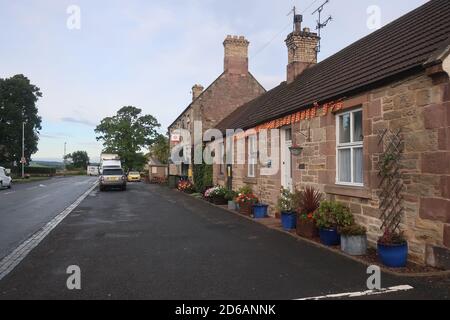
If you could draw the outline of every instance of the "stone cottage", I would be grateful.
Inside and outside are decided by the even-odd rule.
[[[248,49],[249,45],[249,41],[242,36],[232,36],[228,35],[223,43],[224,47],[224,72],[206,89],[200,85],[194,85],[192,89],[192,102],[178,117],[169,127],[169,132],[171,139],[171,148],[180,142],[180,137],[173,134],[174,130],[179,129],[185,129],[191,132],[191,136],[194,137],[194,121],[201,121],[203,132],[209,129],[217,127],[218,123],[243,104],[248,102],[266,92],[262,86],[249,71]],[[189,162],[181,165],[170,165],[170,175],[192,176],[192,166]],[[187,148],[183,152],[189,153],[192,151]]]
[[[281,187],[293,189],[311,185],[321,190],[327,198],[347,204],[359,222],[367,227],[369,239],[373,245],[381,234],[380,186],[379,161],[384,151],[378,134],[387,129],[403,138],[403,149],[400,166],[403,188],[399,189],[403,211],[401,226],[409,240],[411,258],[419,262],[448,267],[450,255],[450,49],[450,0],[433,0],[349,46],[324,61],[317,63],[316,48],[319,37],[306,28],[301,29],[301,17],[296,18],[295,30],[287,38],[288,58],[287,81],[239,108],[219,124],[219,129],[253,129],[257,132],[263,129],[281,129],[279,151],[280,169],[276,175],[262,176],[259,170],[268,165],[254,160],[258,158],[255,135],[240,137],[246,141],[246,164],[230,165],[232,174],[227,177],[217,164],[214,168],[214,183],[231,186],[235,190],[244,185],[251,185],[261,200],[269,204],[272,216]],[[292,146],[303,149],[299,156],[289,152]]]

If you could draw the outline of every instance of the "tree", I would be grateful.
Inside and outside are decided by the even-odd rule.
[[[158,135],[157,129],[161,127],[156,118],[150,115],[141,115],[142,110],[132,106],[127,106],[119,110],[115,116],[104,118],[95,130],[98,141],[103,141],[104,148],[104,152],[119,154],[126,169],[140,169],[144,166],[146,159],[141,149],[153,145]]]
[[[78,169],[85,168],[89,165],[89,160],[90,160],[86,151],[77,151],[70,154],[66,155],[65,160],[70,160],[72,164],[73,167]]]
[[[170,149],[169,140],[167,136],[160,134],[158,134],[150,148],[150,155],[155,158],[163,164],[167,164],[170,154]]]
[[[25,123],[25,157],[28,162],[31,160],[31,155],[38,151],[39,130],[41,130],[41,118],[38,114],[36,103],[42,95],[38,87],[30,83],[29,79],[23,75],[16,75],[12,77],[4,79],[0,78],[0,165],[11,166],[14,162],[19,163],[22,155],[22,123]]]

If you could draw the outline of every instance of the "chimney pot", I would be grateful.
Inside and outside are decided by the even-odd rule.
[[[201,85],[197,84],[192,87],[192,101],[195,101],[202,93],[204,89],[205,88]]]

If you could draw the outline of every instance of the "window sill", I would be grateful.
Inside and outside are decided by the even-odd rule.
[[[243,179],[243,182],[246,184],[257,184],[257,180],[256,177],[247,177]]]
[[[325,193],[335,195],[345,196],[363,199],[372,199],[372,195],[371,194],[370,189],[363,187],[350,186],[340,185],[326,185],[324,189]]]

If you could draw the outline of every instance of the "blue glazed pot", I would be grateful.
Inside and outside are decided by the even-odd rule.
[[[400,245],[385,245],[378,243],[378,254],[383,264],[388,267],[395,268],[403,268],[407,266],[408,250],[408,245],[407,243]]]
[[[321,228],[319,231],[320,235],[320,239],[323,244],[327,246],[335,246],[339,245],[341,240],[338,232],[337,229],[325,229]]]
[[[281,217],[282,222],[282,226],[284,230],[288,231],[296,229],[297,216],[295,212],[282,212]]]
[[[254,206],[253,205],[253,210],[254,218],[257,219],[262,219],[267,217],[268,211],[268,205],[259,204]]]

